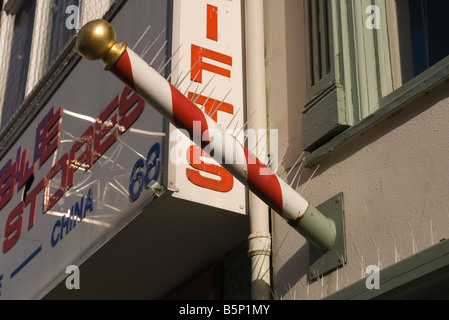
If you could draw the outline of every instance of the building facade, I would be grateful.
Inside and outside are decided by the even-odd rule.
[[[0,152],[0,299],[237,299],[274,300],[448,298],[449,287],[447,182],[448,160],[447,97],[449,47],[444,43],[444,18],[449,9],[448,1],[426,0],[257,0],[233,1],[211,0],[78,0],[1,1],[0,34],[0,107],[1,113]],[[116,31],[117,41],[123,41],[164,78],[275,172],[278,176],[335,223],[337,235],[331,250],[322,253],[289,223],[221,166],[216,151],[203,145],[204,136],[185,136],[169,119],[95,61],[83,60],[77,52],[76,41],[80,28],[96,18],[109,21]]]

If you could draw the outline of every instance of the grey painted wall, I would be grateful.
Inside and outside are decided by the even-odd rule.
[[[374,265],[384,268],[435,244],[449,234],[449,109],[449,95],[446,82],[427,95],[408,104],[404,110],[384,120],[335,151],[325,160],[319,162],[320,167],[302,195],[314,206],[343,191],[345,200],[346,230],[348,261],[346,266],[316,282],[308,284],[308,244],[280,218],[273,216],[273,291],[276,299],[320,299],[369,275],[365,273],[367,266]],[[270,127],[279,129],[279,146],[289,138],[288,151],[279,173],[284,176],[302,153],[301,132],[301,111],[306,102],[306,78],[303,4],[303,0],[283,0],[279,1],[266,1],[266,31],[267,83]],[[315,168],[307,169],[302,168],[300,182],[292,181],[298,191],[302,191]],[[287,179],[290,183],[296,170]]]

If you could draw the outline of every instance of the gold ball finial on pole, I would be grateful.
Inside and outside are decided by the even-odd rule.
[[[110,23],[102,19],[98,19],[89,22],[82,27],[77,35],[76,46],[78,53],[84,58],[90,60],[97,60],[102,59],[104,63],[104,69],[108,69],[116,63],[127,48],[127,44],[123,42],[116,42],[116,32]]]

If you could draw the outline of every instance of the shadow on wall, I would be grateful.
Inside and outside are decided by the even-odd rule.
[[[308,262],[306,265],[304,262],[309,260],[309,245],[305,244],[295,253],[289,259],[275,274],[277,286],[273,293],[273,299],[278,300],[290,300],[295,298],[295,294],[292,290],[304,277],[304,276],[308,277]],[[308,281],[308,278],[305,279]]]
[[[286,97],[288,117],[288,135],[291,139],[294,138],[295,146],[298,150],[302,150],[302,112],[304,107],[307,103],[306,54],[306,48],[304,45],[306,41],[305,36],[304,13],[304,1],[285,1],[285,33],[286,45],[285,56],[286,70]]]

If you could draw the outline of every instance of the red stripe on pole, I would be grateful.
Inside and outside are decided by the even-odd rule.
[[[174,123],[177,128],[187,130],[190,135],[191,141],[196,137],[201,138],[201,148],[203,149],[210,143],[209,139],[208,126],[207,121],[204,114],[198,107],[175,88],[170,84],[171,91],[172,95],[172,101],[173,119]],[[201,132],[194,132],[195,122],[200,124]],[[198,141],[193,141],[196,143]]]
[[[259,161],[259,160],[245,148],[244,149],[247,162],[248,176],[248,186],[252,192],[256,194],[259,198],[264,200],[272,209],[282,216],[283,210],[283,200],[282,189],[276,174],[266,175],[261,175],[261,172],[267,172],[267,166]]]
[[[129,55],[127,49],[118,61],[113,67],[111,67],[110,71],[114,74],[122,81],[128,85],[132,90],[136,91],[134,80],[132,67]]]

